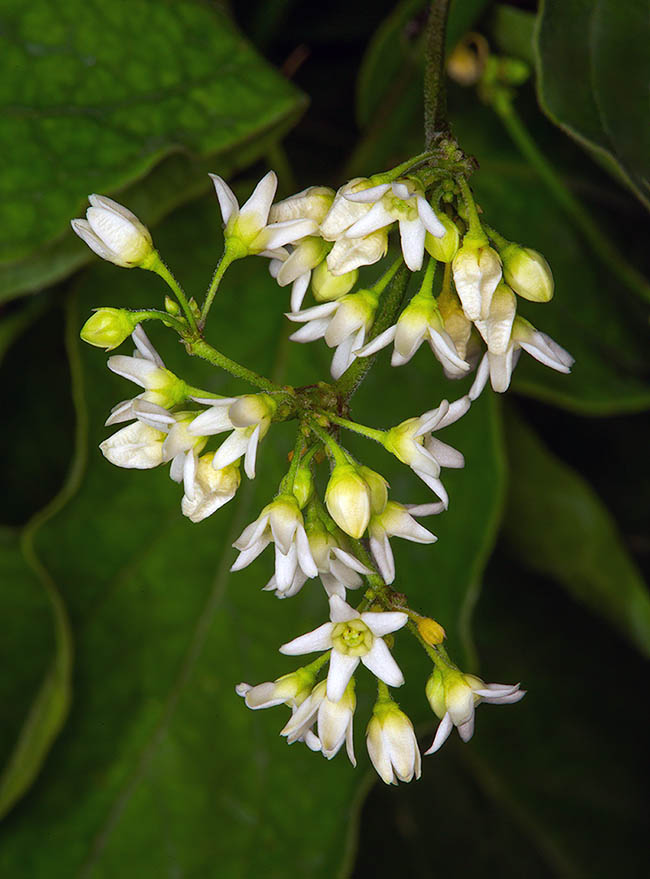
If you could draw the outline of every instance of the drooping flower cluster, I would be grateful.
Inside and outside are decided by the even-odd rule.
[[[275,203],[277,176],[269,171],[241,207],[226,181],[212,174],[224,225],[225,249],[201,308],[187,296],[157,254],[149,231],[126,209],[104,197],[92,196],[86,220],[73,220],[73,228],[97,254],[119,265],[153,270],[166,281],[178,302],[167,298],[164,311],[99,308],[84,325],[82,339],[111,351],[132,335],[134,355],[111,354],[108,369],[138,385],[143,392],[114,406],[106,425],[123,425],[99,446],[107,459],[120,467],[146,470],[169,462],[171,479],[183,484],[182,513],[195,523],[205,519],[234,497],[240,483],[240,468],[253,480],[259,447],[274,422],[296,420],[299,429],[277,492],[235,541],[234,572],[253,564],[271,544],[275,561],[263,589],[284,600],[296,595],[311,580],[320,581],[329,605],[329,620],[278,647],[285,657],[320,652],[312,663],[255,687],[242,683],[236,689],[251,710],[285,704],[292,712],[281,732],[289,743],[300,741],[331,760],[344,745],[353,765],[357,675],[361,666],[377,680],[378,696],[365,733],[370,760],[386,784],[420,777],[421,756],[413,725],[388,692],[405,681],[393,652],[396,632],[412,631],[435,664],[424,692],[440,723],[427,755],[438,750],[455,725],[464,742],[473,734],[475,708],[479,703],[508,704],[525,695],[519,687],[487,683],[458,669],[442,646],[445,632],[438,622],[411,609],[403,592],[392,589],[398,578],[391,538],[432,545],[437,539],[417,518],[445,513],[451,503],[442,470],[464,467],[464,455],[437,435],[466,416],[488,380],[499,393],[506,390],[521,349],[560,372],[569,372],[572,357],[517,313],[517,297],[544,303],[554,294],[550,269],[541,254],[508,241],[481,223],[466,179],[419,158],[388,172],[349,181],[337,191],[317,185]],[[301,388],[278,385],[230,359],[206,342],[203,332],[213,300],[229,264],[250,255],[265,257],[279,286],[292,286],[288,319],[301,325],[290,338],[299,343],[322,339],[334,352],[331,369],[335,384],[320,383]],[[425,341],[448,378],[462,379],[478,366],[474,380],[454,401],[423,399],[423,412],[380,430],[348,419],[350,394],[379,350],[393,343],[392,366],[405,366]],[[141,328],[143,320],[158,320],[177,331],[187,351],[256,386],[258,392],[226,397],[192,386],[169,370]],[[338,437],[341,428],[366,436],[415,473],[431,494],[415,504],[390,498],[388,480],[350,454]],[[385,257],[392,228],[398,233],[400,254],[373,284],[356,289],[360,271]],[[404,301],[409,274],[425,270],[410,301]],[[301,308],[310,288],[316,304]]]

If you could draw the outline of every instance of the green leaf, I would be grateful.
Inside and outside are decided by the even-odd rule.
[[[511,415],[508,419],[506,436],[511,477],[504,528],[511,549],[523,564],[558,581],[573,597],[612,624],[645,655],[650,655],[650,595],[637,568],[625,547],[614,521],[601,500],[581,476],[554,456],[524,422]]]
[[[589,253],[582,237],[547,191],[542,181],[505,136],[495,116],[487,109],[472,104],[470,110],[454,117],[454,128],[464,148],[480,158],[481,169],[472,179],[472,186],[484,212],[485,220],[508,239],[518,241],[543,253],[550,263],[555,279],[555,297],[549,304],[535,304],[518,300],[518,308],[526,318],[570,352],[577,359],[570,376],[562,375],[534,361],[524,353],[514,373],[513,387],[520,392],[583,414],[612,414],[645,410],[650,404],[650,389],[644,378],[646,359],[645,331],[641,323],[641,310],[631,303],[617,280],[610,277],[604,284],[602,267]]]
[[[81,408],[89,420],[88,469],[78,494],[38,534],[36,550],[67,604],[76,644],[73,708],[68,722],[28,800],[9,818],[0,850],[0,871],[9,875],[24,867],[35,877],[159,876],[173,869],[201,875],[218,866],[223,876],[258,874],[284,879],[288,857],[311,877],[333,875],[349,857],[366,776],[341,757],[329,763],[299,744],[288,750],[278,733],[287,711],[249,712],[232,688],[239,680],[264,681],[295,668],[297,660],[279,655],[277,645],[316,626],[325,617],[326,603],[321,586],[310,584],[292,600],[278,601],[259,591],[271,573],[268,552],[244,571],[228,576],[235,554],[229,544],[275,492],[292,444],[292,424],[274,426],[260,448],[257,480],[245,484],[229,507],[197,526],[179,514],[180,488],[163,472],[122,471],[111,466],[95,447],[110,432],[102,425],[109,407],[132,389],[109,371],[99,350],[80,349],[85,395]],[[468,642],[468,617],[501,511],[503,465],[495,400],[487,394],[466,418],[444,433],[467,453],[468,470],[448,473],[453,510],[431,524],[441,538],[436,547],[396,545],[404,585],[415,603],[446,624],[458,656]],[[207,336],[255,369],[298,383],[319,380],[332,355],[322,342],[287,349],[282,312],[288,297],[269,277],[262,260],[250,259],[233,266],[213,307]],[[189,205],[162,225],[157,236],[161,251],[192,294],[199,294],[219,253],[205,243],[218,240],[218,214],[212,198]],[[383,361],[377,369],[379,385],[368,383],[354,401],[360,415],[393,423],[437,403],[445,384],[438,364],[428,352],[420,352],[425,383],[411,370],[406,397],[402,376]],[[76,324],[80,327],[90,308],[101,304],[139,306],[163,294],[158,278],[100,263],[82,282]],[[149,332],[170,368],[207,389],[227,393],[243,391],[242,384],[187,358],[171,334],[154,325]],[[403,698],[419,708],[430,661],[406,633],[395,650],[408,675]],[[369,442],[369,453],[380,453],[382,471],[390,475],[396,498],[425,501],[431,493],[406,469]],[[364,766],[362,729],[373,697],[371,676],[360,675],[356,750]]]
[[[535,62],[534,33],[536,17],[533,13],[511,6],[499,3],[495,8],[491,22],[491,32],[499,51],[507,55],[522,59],[532,66]]]
[[[260,157],[268,145],[270,131],[275,139],[305,105],[301,95],[266,64],[241,37],[220,7],[195,0],[168,3],[140,0],[107,9],[104,3],[72,0],[63,13],[46,2],[24,4],[13,1],[3,11],[4,50],[2,54],[4,92],[0,93],[5,119],[0,142],[6,160],[0,179],[0,218],[4,230],[0,259],[9,291],[26,292],[65,276],[87,257],[67,227],[70,219],[81,212],[88,192],[116,193],[128,186],[131,205],[155,205],[151,211],[143,211],[142,221],[153,223],[181,201],[205,187],[204,168],[230,170]],[[137,185],[162,161],[164,166],[149,185]]]
[[[540,8],[540,19],[537,33],[538,83],[540,103],[551,120],[561,127],[584,147],[609,171],[629,186],[646,206],[650,208],[650,190],[648,158],[650,151],[650,125],[648,121],[647,79],[650,71],[647,48],[650,38],[650,24],[646,4],[639,0],[622,4],[616,0],[544,0]]]

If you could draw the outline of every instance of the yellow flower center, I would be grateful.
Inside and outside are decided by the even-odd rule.
[[[335,625],[332,634],[332,641],[334,649],[345,655],[358,657],[366,655],[371,649],[374,641],[374,636],[366,624],[360,619],[354,619],[348,622],[342,622]]]

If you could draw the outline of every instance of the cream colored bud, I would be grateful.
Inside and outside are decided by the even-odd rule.
[[[436,215],[445,229],[445,234],[440,238],[436,238],[427,232],[425,238],[425,247],[428,253],[435,259],[441,262],[446,263],[451,262],[459,249],[460,243],[460,234],[457,225],[445,214],[437,211]]]
[[[427,617],[422,617],[417,620],[417,627],[421,636],[428,645],[438,645],[442,643],[446,637],[446,633],[444,629],[438,622],[431,618]]]
[[[305,218],[314,220],[318,223],[322,222],[332,206],[335,194],[334,190],[323,186],[312,186],[273,205],[270,209],[268,223],[274,223]]]
[[[371,512],[371,492],[366,480],[361,476],[356,467],[350,464],[337,464],[331,474],[325,494],[325,503],[330,514],[338,526],[347,534],[358,540],[364,533],[369,523]]]
[[[151,257],[155,256],[152,239],[149,231],[131,211],[109,198],[95,194],[88,196],[91,206],[86,213],[86,220],[76,219],[70,221],[73,229],[97,255],[122,267],[145,267]]]
[[[311,281],[312,291],[315,299],[319,302],[333,301],[338,299],[350,292],[353,288],[357,281],[359,272],[355,269],[342,275],[333,275],[329,269],[326,262],[322,261],[313,271]]]
[[[388,482],[378,473],[365,466],[361,466],[358,471],[363,477],[367,484],[370,491],[371,515],[379,515],[384,512],[388,499]]]
[[[80,333],[81,339],[91,345],[107,350],[112,350],[121,344],[133,331],[138,321],[130,311],[106,307],[95,310],[93,315],[86,321]]]
[[[553,296],[554,290],[554,283],[551,268],[542,254],[530,248],[511,243],[506,246],[500,253],[503,264],[503,273],[506,281],[515,292],[523,298],[536,302],[549,302]]]
[[[239,397],[236,402],[231,405],[228,411],[228,415],[235,428],[244,428],[259,424],[271,419],[277,408],[277,403],[267,394],[251,394]]]

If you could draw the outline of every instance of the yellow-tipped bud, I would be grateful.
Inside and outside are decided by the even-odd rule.
[[[344,274],[336,276],[331,273],[324,260],[313,270],[311,282],[314,298],[319,302],[333,301],[338,299],[350,292],[356,283],[358,278],[358,268]]]
[[[436,621],[431,618],[425,617],[421,617],[417,622],[417,627],[421,636],[426,643],[432,646],[438,645],[442,643],[446,637],[446,633],[443,627]]]
[[[551,268],[542,254],[530,248],[514,243],[510,243],[500,253],[502,259],[504,278],[511,288],[521,297],[534,302],[549,302],[553,296],[554,290],[554,282]]]
[[[436,215],[445,228],[445,234],[440,238],[436,238],[427,232],[425,238],[425,247],[428,253],[435,259],[441,262],[446,263],[451,262],[459,249],[460,243],[460,234],[457,226],[445,213],[437,212]]]
[[[130,336],[138,322],[137,316],[127,310],[104,307],[95,310],[93,314],[85,323],[80,333],[81,339],[91,345],[108,350],[114,349]]]
[[[355,539],[359,539],[364,533],[369,523],[371,512],[371,494],[369,486],[356,467],[350,464],[337,464],[332,472],[325,494],[325,503],[330,514],[338,526],[347,534]]]

